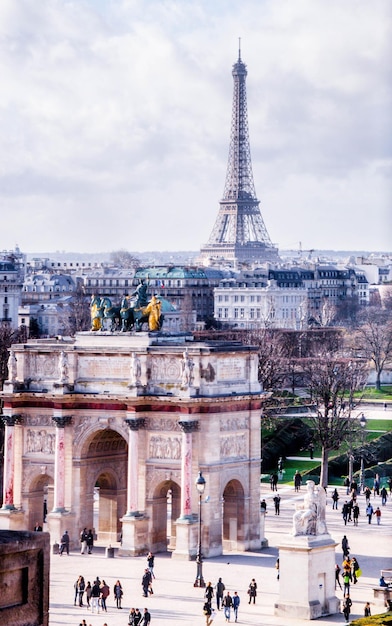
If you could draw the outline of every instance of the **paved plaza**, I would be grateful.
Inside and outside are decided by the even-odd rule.
[[[146,557],[126,558],[122,557],[106,558],[104,547],[97,547],[92,555],[83,555],[73,552],[68,556],[51,555],[50,626],[79,625],[84,618],[90,626],[126,626],[129,608],[133,606],[142,610],[147,605],[152,615],[152,624],[169,624],[173,626],[193,626],[206,624],[203,614],[203,590],[193,587],[196,571],[196,562],[172,560],[169,554],[157,555],[155,561],[154,595],[147,600],[142,597],[141,580],[146,563]],[[275,567],[279,544],[291,530],[293,513],[296,501],[302,501],[304,489],[298,495],[291,486],[283,486],[278,490],[281,497],[281,511],[279,516],[275,515],[272,501],[273,493],[268,485],[262,485],[262,495],[268,503],[265,534],[270,546],[260,552],[228,553],[223,556],[206,560],[203,565],[203,573],[206,582],[211,581],[214,585],[220,576],[229,592],[238,591],[241,599],[238,622],[245,625],[276,626],[305,624],[306,620],[274,617],[274,604],[278,598],[278,583]],[[356,556],[363,573],[357,584],[350,587],[353,604],[351,618],[363,616],[363,607],[366,601],[371,601],[372,613],[382,612],[382,602],[373,600],[373,588],[378,582],[380,569],[392,568],[392,504],[389,498],[386,507],[381,507],[381,498],[372,499],[373,504],[382,508],[381,526],[377,526],[375,518],[370,526],[365,515],[364,495],[359,497],[361,514],[358,528],[349,523],[345,528],[342,519],[341,512],[332,510],[331,487],[328,491],[327,522],[329,532],[338,545],[336,549],[337,563],[342,563],[341,540],[344,533],[348,537],[352,556]],[[73,606],[74,598],[74,583],[79,573],[92,582],[98,576],[109,584],[111,591],[108,601],[107,613],[93,614],[84,607]],[[119,578],[124,589],[123,610],[116,609],[113,599],[113,585]],[[252,577],[256,579],[258,586],[258,594],[255,605],[248,605],[247,588]],[[316,624],[344,623],[343,614],[317,619]],[[214,626],[227,623],[221,610],[214,621]],[[345,491],[341,488],[339,505],[345,500]],[[342,599],[342,592],[337,588],[337,596]]]

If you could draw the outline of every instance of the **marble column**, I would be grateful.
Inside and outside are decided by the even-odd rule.
[[[198,429],[198,421],[179,421],[178,423],[182,431],[182,447],[181,470],[181,514],[180,519],[189,519],[192,515],[192,433]]]
[[[139,430],[145,427],[145,418],[128,417],[124,420],[129,429],[128,451],[127,502],[127,513],[121,518],[122,526],[122,544],[119,550],[119,555],[126,556],[138,556],[144,554],[148,551],[148,520],[142,512],[138,510],[139,502],[138,494],[139,486],[139,467],[138,463],[140,442],[139,441]]]
[[[192,490],[194,482],[192,478],[192,433],[198,430],[199,421],[195,420],[183,420],[178,422],[182,431],[181,482],[181,509],[180,516],[176,521],[176,545],[175,549],[172,553],[172,558],[177,559],[190,560],[196,557],[197,543],[197,524],[192,512]]]
[[[55,415],[52,418],[56,425],[55,467],[54,472],[55,477],[54,482],[54,497],[53,512],[61,513],[61,512],[65,511],[65,426],[71,422],[72,416]]]
[[[14,501],[15,457],[15,431],[14,426],[21,421],[21,416],[17,415],[10,415],[12,416],[3,415],[1,418],[5,426],[4,457],[4,469],[3,492],[3,502],[2,509],[7,510],[15,510]]]
[[[139,516],[138,505],[138,464],[139,436],[138,432],[140,428],[144,428],[145,424],[145,418],[127,418],[125,421],[129,428],[128,455],[127,497],[127,511],[126,516]]]

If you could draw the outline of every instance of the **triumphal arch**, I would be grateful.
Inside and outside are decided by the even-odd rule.
[[[147,332],[133,333],[87,332],[77,334],[75,338],[42,339],[12,346],[9,359],[9,377],[2,392],[5,445],[3,502],[0,511],[0,529],[32,529],[44,516],[54,544],[67,529],[73,546],[77,547],[81,528],[94,529],[99,540],[111,544],[121,540],[121,553],[131,555],[170,550],[176,558],[193,558],[197,553],[199,508],[202,516],[202,547],[205,557],[219,555],[224,550],[253,550],[261,547],[260,524],[260,419],[264,397],[258,379],[257,349],[237,342],[196,342],[191,335]],[[200,470],[207,482],[201,508],[195,483]]]

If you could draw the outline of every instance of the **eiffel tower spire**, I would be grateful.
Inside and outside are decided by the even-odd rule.
[[[271,241],[261,214],[255,188],[252,169],[249,136],[246,90],[246,80],[247,72],[246,67],[241,58],[241,49],[239,44],[238,60],[233,66],[232,72],[234,84],[230,143],[226,178],[223,195],[216,221],[207,244],[201,248],[201,257],[207,262],[219,260],[235,263],[256,263],[279,260],[278,251]]]

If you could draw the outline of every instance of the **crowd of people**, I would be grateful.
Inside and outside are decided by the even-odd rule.
[[[87,581],[83,575],[79,575],[74,584],[74,606],[84,607],[93,614],[107,613],[108,609],[107,603],[112,591],[113,601],[116,609],[123,610],[122,602],[124,593],[122,583],[118,578],[111,588],[104,579],[101,580],[98,576],[92,581]],[[153,594],[152,581],[155,577],[154,570],[154,556],[150,551],[147,556],[147,566],[144,571],[141,582],[143,597],[148,597]],[[127,622],[129,626],[148,626],[151,622],[151,615],[147,607],[142,610],[136,607],[130,608]],[[84,618],[79,626],[90,626]],[[84,531],[81,532],[81,542],[83,545],[84,539]],[[81,554],[86,553],[82,551]]]
[[[233,596],[226,588],[220,576],[215,586],[209,581],[206,587],[204,597],[203,613],[206,618],[206,626],[210,626],[215,618],[217,609],[217,611],[223,610],[226,622],[230,622],[231,618],[231,612],[233,612],[235,622],[237,622],[240,603],[240,597],[237,591],[234,591]],[[256,580],[252,578],[249,584],[247,593],[248,595],[248,603],[256,604],[257,588]],[[216,609],[212,605],[214,595],[216,600]]]

